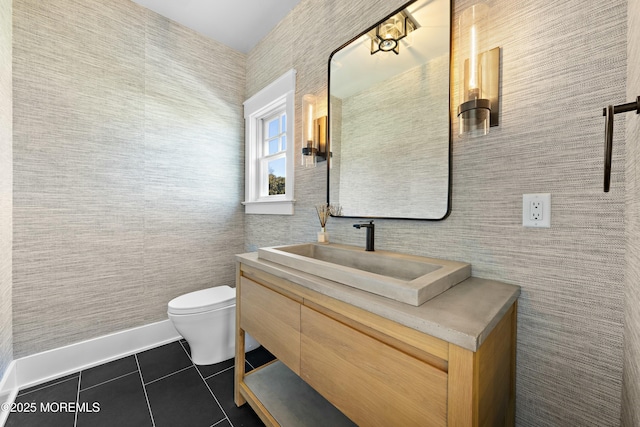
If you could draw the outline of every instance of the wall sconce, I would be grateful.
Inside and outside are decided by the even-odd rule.
[[[399,54],[399,41],[407,36],[418,27],[416,22],[408,15],[406,11],[402,11],[384,21],[377,26],[369,34],[371,41],[371,53],[372,55],[378,52],[389,52],[393,51],[395,54]]]
[[[486,50],[487,38],[489,6],[481,3],[470,7],[461,14],[459,21],[459,33],[458,66],[460,74],[459,86],[460,103],[458,107],[459,129],[459,135],[474,137],[489,134],[489,128],[499,124],[499,85],[500,47]]]
[[[324,116],[316,118],[316,96],[309,94],[305,94],[302,99],[302,139],[303,143],[302,154],[302,165],[306,168],[310,168],[315,167],[317,162],[327,160],[326,145],[327,139],[326,135],[327,125],[327,116]]]

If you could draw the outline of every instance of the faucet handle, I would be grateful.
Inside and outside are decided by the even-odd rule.
[[[352,226],[358,229],[359,229],[363,227],[366,228],[374,228],[374,221],[372,220],[368,220],[370,221],[362,221]]]

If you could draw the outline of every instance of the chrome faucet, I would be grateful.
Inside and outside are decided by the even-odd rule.
[[[357,229],[366,228],[366,251],[374,251],[374,235],[375,227],[372,219],[369,223],[360,223],[352,225]]]

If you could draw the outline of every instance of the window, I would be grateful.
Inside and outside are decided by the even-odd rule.
[[[245,130],[245,213],[256,214],[293,214],[293,177],[294,173],[293,132],[295,83],[296,71],[292,69],[249,99],[244,104]]]
[[[260,195],[277,195],[286,194],[286,113],[283,111],[278,111],[275,116],[263,120],[263,135],[262,142],[263,146],[262,150],[264,154],[260,159],[260,170],[268,172],[267,188],[261,188]]]

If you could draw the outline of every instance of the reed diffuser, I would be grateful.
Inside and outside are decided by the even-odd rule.
[[[339,205],[333,205],[324,203],[316,205],[316,209],[320,223],[321,227],[321,231],[317,235],[318,242],[323,243],[329,243],[329,237],[328,233],[325,228],[328,218],[332,215],[339,215],[340,211]]]

